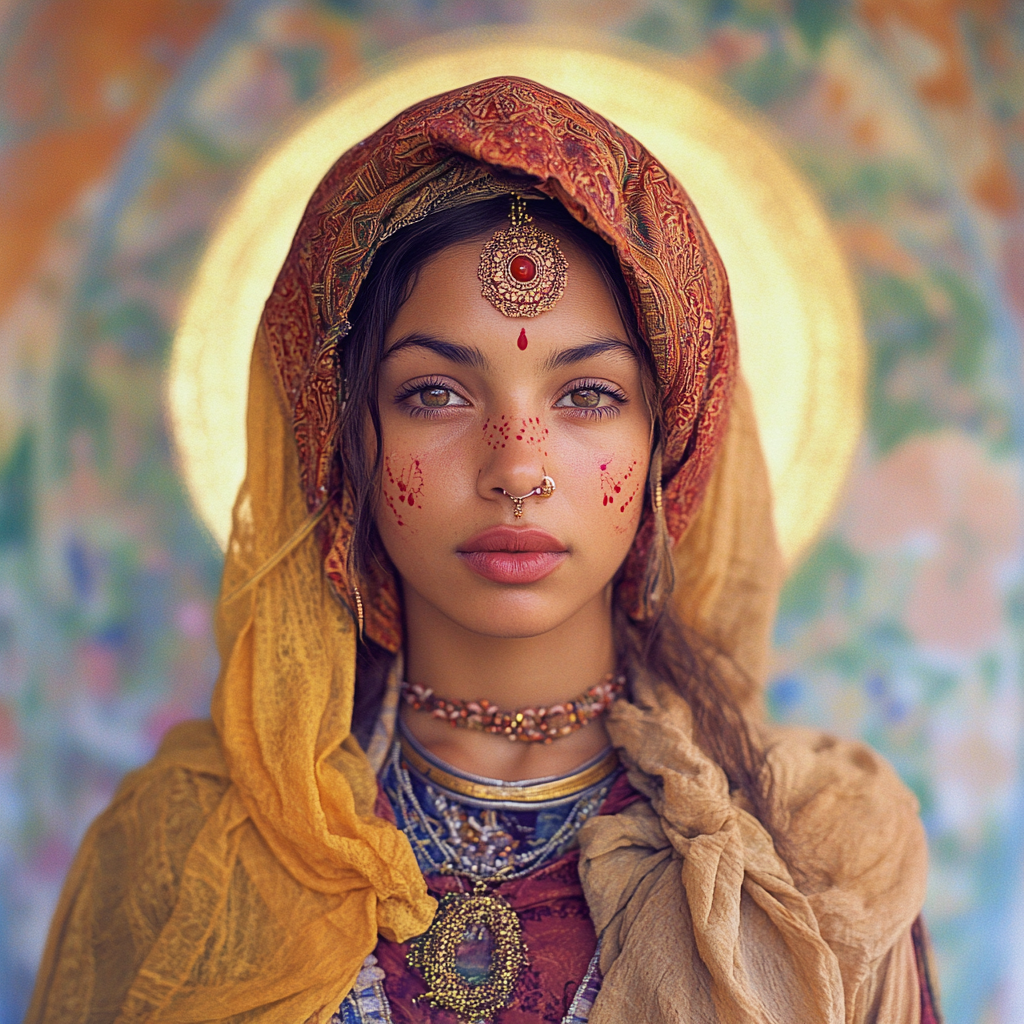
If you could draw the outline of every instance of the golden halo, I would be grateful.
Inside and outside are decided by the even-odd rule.
[[[485,31],[436,41],[326,104],[282,140],[249,178],[211,238],[188,295],[172,351],[167,388],[168,413],[184,479],[199,516],[222,548],[227,545],[232,506],[245,472],[245,414],[249,358],[260,314],[309,198],[322,176],[343,152],[418,100],[494,75],[522,75],[572,96],[632,133],[671,170],[691,194],[723,258],[729,276],[738,327],[743,372],[751,388],[773,490],[776,529],[790,567],[816,538],[839,497],[862,426],[866,356],[855,292],[832,230],[809,186],[754,117],[657,55],[602,46],[542,42],[536,32],[502,30],[501,38]]]

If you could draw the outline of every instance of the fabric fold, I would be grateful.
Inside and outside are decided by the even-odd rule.
[[[608,728],[629,770],[630,782],[651,799],[614,816],[589,821],[581,831],[581,877],[602,945],[604,983],[591,1015],[592,1024],[621,1020],[632,994],[644,993],[647,1024],[695,1020],[740,1024],[781,1024],[799,1019],[836,1024],[869,1021],[903,1024],[920,1014],[915,968],[904,947],[921,904],[926,851],[914,798],[882,760],[860,744],[847,744],[810,732],[768,729],[772,816],[783,825],[792,868],[780,857],[771,834],[730,792],[724,772],[696,745],[686,702],[665,684],[643,679],[634,681],[634,703],[620,702],[610,712]],[[849,820],[857,821],[857,843],[849,842]],[[883,843],[899,856],[881,856]]]

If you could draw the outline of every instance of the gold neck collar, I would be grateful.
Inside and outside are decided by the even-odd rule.
[[[618,754],[614,748],[610,748],[568,776],[556,777],[518,782],[508,782],[469,775],[440,762],[426,751],[405,729],[400,727],[398,733],[402,757],[410,768],[427,781],[467,799],[484,804],[521,805],[549,803],[569,799],[602,782],[615,771],[619,764]]]

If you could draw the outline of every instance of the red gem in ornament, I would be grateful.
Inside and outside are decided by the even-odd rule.
[[[533,280],[536,275],[536,265],[532,259],[525,255],[521,255],[514,258],[509,265],[509,271],[512,277],[516,280],[525,283]]]
[[[520,333],[517,342],[518,347],[521,351],[525,351],[528,345],[528,340],[524,327]]]

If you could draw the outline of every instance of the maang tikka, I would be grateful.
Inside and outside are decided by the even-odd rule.
[[[534,226],[532,217],[526,212],[526,202],[521,195],[512,194],[509,217],[511,223],[508,229],[499,229],[486,244],[481,253],[478,271],[482,295],[504,315],[510,317],[533,317],[552,308],[565,292],[568,266],[557,239],[552,235]]]

